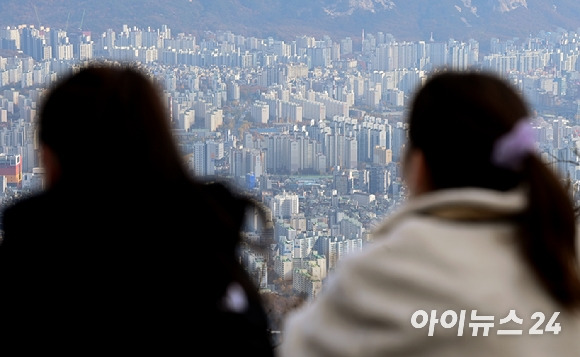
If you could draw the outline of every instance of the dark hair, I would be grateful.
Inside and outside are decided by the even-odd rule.
[[[131,64],[92,63],[69,74],[50,88],[40,112],[39,129],[39,138],[42,143],[52,149],[62,169],[62,175],[69,185],[73,184],[68,177],[73,177],[80,182],[92,182],[87,189],[94,190],[101,186],[118,186],[120,191],[139,189],[146,185],[169,188],[172,194],[181,189],[186,190],[195,187],[199,201],[195,205],[203,205],[209,219],[208,223],[219,233],[220,240],[206,240],[212,244],[212,253],[220,258],[223,275],[214,279],[220,287],[214,291],[220,297],[233,274],[254,298],[256,290],[246,274],[236,260],[236,250],[242,242],[241,233],[247,209],[251,207],[264,210],[262,205],[246,196],[234,194],[232,187],[224,182],[200,180],[188,171],[173,137],[167,111],[162,100],[162,90],[145,71]],[[128,170],[140,172],[136,180],[125,185],[119,184],[120,178]],[[95,186],[91,176],[100,181]],[[109,176],[108,180],[101,180],[104,175]],[[256,249],[262,246],[253,245]]]
[[[162,100],[160,89],[144,71],[129,65],[117,65],[93,64],[76,70],[51,87],[39,113],[39,141],[53,150],[61,166],[63,177],[68,177],[74,170],[74,175],[93,177],[100,172],[112,178],[111,182],[118,182],[124,170],[129,169],[142,174],[140,179],[146,182],[182,179],[186,172],[185,166],[173,140],[168,112]]]
[[[505,191],[524,185],[529,189],[529,202],[526,211],[518,218],[520,229],[518,243],[525,259],[550,294],[565,307],[572,309],[580,308],[580,282],[576,244],[576,218],[571,198],[555,173],[545,165],[537,155],[527,155],[520,170],[512,170],[496,166],[491,160],[493,146],[497,139],[511,130],[517,122],[527,118],[530,114],[526,103],[515,87],[505,80],[490,73],[473,71],[459,72],[441,70],[433,74],[415,95],[409,117],[409,149],[420,149],[424,155],[429,175],[429,185],[433,189],[476,187]]]

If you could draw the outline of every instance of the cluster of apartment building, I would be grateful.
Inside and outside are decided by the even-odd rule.
[[[244,251],[243,259],[262,289],[275,289],[269,271],[284,281],[291,281],[295,291],[314,298],[320,290],[324,279],[344,255],[362,249],[373,225],[405,199],[405,188],[398,168],[406,140],[405,108],[414,91],[432,70],[443,66],[460,70],[475,68],[498,72],[520,89],[535,110],[533,121],[537,134],[539,153],[576,188],[580,179],[577,151],[580,116],[580,35],[571,31],[539,34],[526,39],[489,40],[489,52],[481,53],[478,41],[399,41],[387,33],[365,34],[360,42],[347,38],[300,36],[291,41],[243,36],[226,31],[195,36],[181,33],[174,35],[168,25],[157,29],[124,26],[118,31],[110,29],[101,34],[22,25],[0,27],[0,186],[2,192],[42,188],[42,173],[35,122],[38,106],[50,85],[77,66],[96,60],[140,63],[164,89],[164,97],[177,141],[193,172],[200,176],[228,176],[246,190],[256,194],[272,213],[273,222],[269,253]],[[255,219],[248,232],[248,239],[261,240],[264,229]],[[318,176],[323,181],[310,185],[294,178],[303,175]]]

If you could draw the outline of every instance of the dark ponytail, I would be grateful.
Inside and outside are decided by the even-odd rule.
[[[521,217],[521,232],[518,241],[524,257],[549,293],[565,308],[572,310],[580,309],[580,279],[576,240],[576,217],[571,198],[555,174],[536,156],[529,156],[524,164],[524,169],[523,177],[527,178],[529,189],[529,204],[527,210]]]

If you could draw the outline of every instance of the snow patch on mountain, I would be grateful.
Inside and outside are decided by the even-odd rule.
[[[478,17],[477,11],[477,7],[473,5],[471,0],[462,0],[463,6],[474,15],[477,17]]]
[[[521,7],[527,8],[527,1],[525,0],[497,0],[497,4],[494,6],[494,10],[497,11],[502,12],[502,13],[511,11],[517,9]]]
[[[333,17],[343,16],[347,15],[351,15],[357,10],[367,11],[373,13],[384,10],[391,10],[396,7],[395,1],[387,0],[348,0],[348,5],[344,6],[339,2],[331,6],[323,8],[323,11],[327,14]]]

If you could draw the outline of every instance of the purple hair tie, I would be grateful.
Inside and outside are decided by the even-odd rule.
[[[500,167],[512,170],[517,170],[520,166],[524,158],[529,154],[534,152],[536,143],[534,131],[528,119],[523,119],[518,121],[511,130],[499,138],[494,145],[491,159],[494,164]]]

